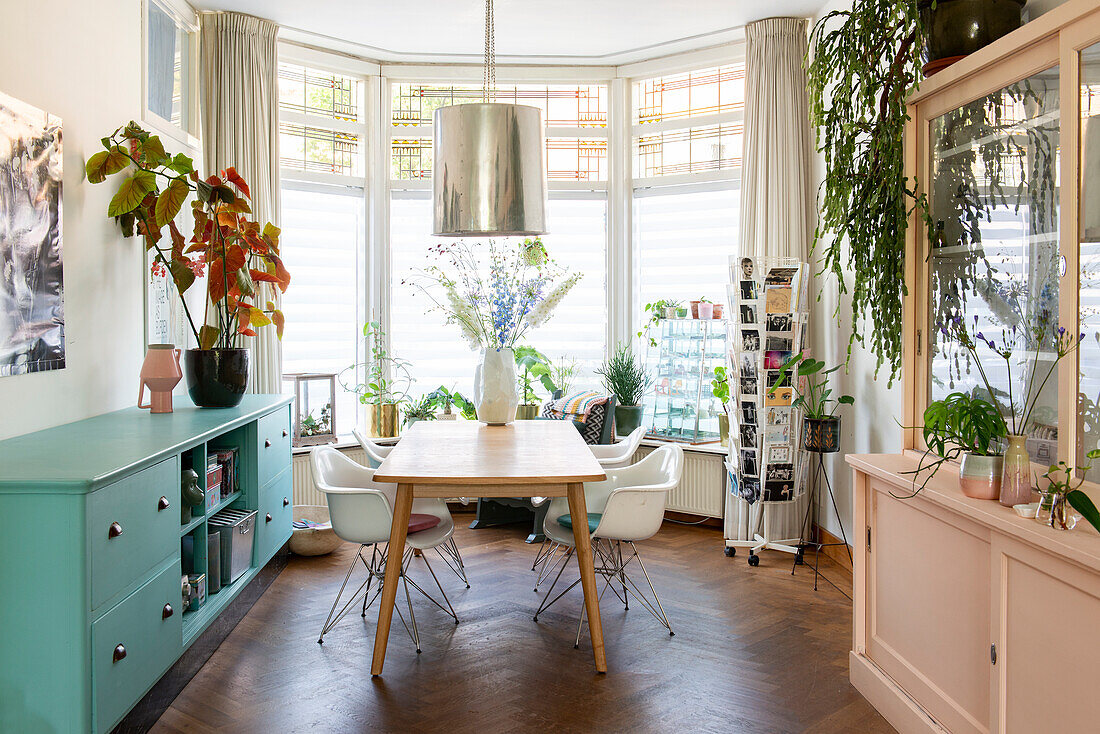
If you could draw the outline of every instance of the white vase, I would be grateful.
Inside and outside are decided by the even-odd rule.
[[[474,401],[479,421],[491,425],[505,425],[515,420],[519,399],[515,369],[515,362],[513,350],[507,348],[498,350],[487,348],[482,350],[481,361],[475,369],[474,386]]]

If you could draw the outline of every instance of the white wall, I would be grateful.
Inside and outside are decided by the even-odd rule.
[[[83,162],[101,147],[99,139],[141,114],[141,0],[4,0],[0,16],[0,91],[63,118],[63,236],[67,366],[64,370],[0,378],[0,439],[135,404],[137,393],[137,376],[143,355],[143,272],[141,248],[137,240],[124,241],[105,211],[114,189],[110,182],[94,186],[84,183]]]
[[[842,452],[825,458],[827,472],[833,487],[844,531],[852,543],[852,510],[849,468],[842,457],[848,453],[895,453],[901,450],[901,430],[898,423],[902,410],[902,393],[899,382],[888,388],[885,368],[875,377],[876,356],[856,345],[853,349],[847,372],[841,370],[835,387],[840,393],[854,395],[856,403],[843,412],[843,437]],[[845,362],[850,332],[850,305],[846,296],[837,317],[832,316],[838,303],[838,287],[830,274],[817,283],[822,295],[820,302],[811,303],[812,346],[818,357],[830,365]],[[819,495],[818,523],[835,536],[840,537],[840,527],[826,496]],[[1033,18],[1061,4],[1066,0],[1030,0],[1028,10]],[[830,0],[815,19],[815,23],[831,11],[850,9],[852,0]],[[814,174],[815,188],[819,187],[824,173],[824,159],[819,154],[815,159]]]

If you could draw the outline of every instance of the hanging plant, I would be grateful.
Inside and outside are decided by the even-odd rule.
[[[825,157],[825,174],[821,188],[819,224],[815,232],[814,249],[821,247],[822,271],[835,273],[841,294],[850,293],[852,333],[848,344],[848,357],[857,341],[877,355],[876,371],[887,364],[891,382],[900,372],[902,306],[907,290],[904,277],[905,239],[908,219],[915,207],[930,225],[927,199],[916,191],[916,181],[905,177],[903,135],[907,118],[906,100],[919,84],[921,29],[916,3],[896,0],[855,0],[851,10],[831,11],[816,24],[811,37],[811,58],[807,69],[811,120],[816,130],[817,148]],[[844,273],[853,273],[850,291]]]

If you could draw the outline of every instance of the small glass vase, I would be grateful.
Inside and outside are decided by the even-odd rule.
[[[1003,463],[1003,472],[999,500],[1001,504],[1010,507],[1019,504],[1027,504],[1031,502],[1032,491],[1030,458],[1026,448],[1027,435],[1008,435],[1008,447],[1005,453]]]
[[[1041,492],[1039,504],[1036,516],[1037,521],[1058,530],[1072,530],[1076,525],[1081,517],[1068,502],[1065,493],[1057,492]]]

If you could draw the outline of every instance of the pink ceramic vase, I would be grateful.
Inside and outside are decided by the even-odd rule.
[[[182,378],[180,363],[181,350],[177,349],[171,344],[150,344],[140,374],[138,408],[149,408],[152,413],[173,413],[172,391]],[[150,392],[150,403],[143,404],[144,394],[147,387]]]

